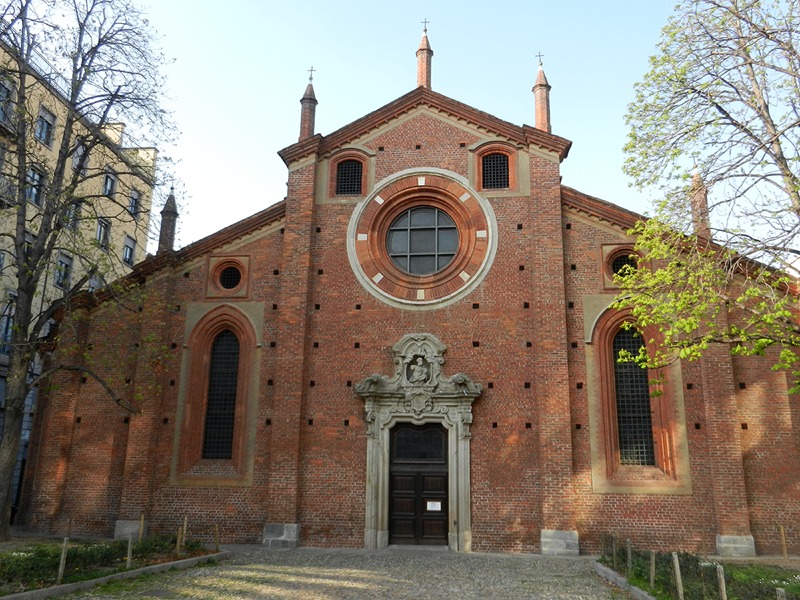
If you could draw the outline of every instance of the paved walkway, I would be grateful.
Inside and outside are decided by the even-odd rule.
[[[229,546],[233,558],[220,564],[161,574],[135,581],[114,583],[114,589],[74,594],[66,598],[109,599],[113,598],[168,599],[189,598],[207,600],[259,599],[326,600],[357,599],[437,600],[456,599],[533,599],[550,600],[573,599],[627,599],[627,595],[607,584],[592,571],[592,559],[544,557],[536,555],[464,554],[435,549],[393,548],[379,551],[303,548],[292,550],[271,550],[256,546]]]

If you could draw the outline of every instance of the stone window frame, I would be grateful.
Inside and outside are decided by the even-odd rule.
[[[52,146],[55,128],[56,118],[55,113],[41,105],[34,127],[34,138],[39,142],[51,149]]]
[[[232,298],[243,299],[249,297],[249,269],[250,255],[217,255],[208,258],[208,276],[206,294],[206,298]],[[227,288],[223,286],[220,280],[223,271],[230,267],[235,267],[241,272],[241,278],[239,284],[232,288]]]
[[[512,145],[500,142],[490,142],[477,148],[475,152],[475,174],[476,188],[481,191],[487,193],[506,192],[517,189],[517,174],[518,170],[517,161],[517,150]],[[502,154],[508,156],[508,187],[502,188],[485,188],[483,180],[483,161],[485,157],[493,154]]]
[[[254,419],[257,410],[258,338],[252,323],[243,312],[228,304],[222,304],[211,309],[197,321],[188,337],[183,358],[181,386],[173,461],[172,484],[212,487],[250,485],[252,481],[253,463]],[[218,335],[226,329],[232,331],[240,342],[232,454],[232,459],[203,459],[202,454],[209,376],[211,346]]]
[[[592,466],[592,482],[594,491],[600,493],[691,494],[691,484],[683,398],[680,360],[663,367],[659,384],[651,384],[651,389],[658,393],[651,397],[652,422],[656,466],[620,465],[616,415],[616,398],[612,342],[623,323],[632,321],[630,312],[607,309],[600,312],[590,327],[587,338],[587,364]],[[654,328],[646,328],[641,334],[647,346],[660,335]],[[660,378],[653,374],[651,380]]]
[[[347,149],[340,152],[330,159],[330,174],[328,188],[328,196],[331,198],[358,198],[363,197],[366,193],[368,182],[367,178],[368,170],[368,157],[361,151],[353,149]],[[356,194],[337,194],[337,182],[340,164],[351,160],[358,161],[361,165],[361,174],[360,191]]]
[[[418,309],[432,309],[447,305],[466,295],[480,283],[493,262],[497,244],[497,226],[492,208],[486,200],[470,187],[464,178],[452,172],[434,168],[422,170],[411,169],[397,173],[376,185],[375,190],[354,210],[348,229],[347,247],[349,260],[356,276],[367,291],[386,303],[396,307]],[[391,260],[386,245],[387,234],[391,225],[402,212],[417,206],[428,206],[441,209],[455,222],[459,237],[459,247],[453,260],[443,269],[433,274],[418,276],[403,271]]]

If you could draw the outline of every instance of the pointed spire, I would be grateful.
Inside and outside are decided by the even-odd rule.
[[[426,18],[422,23],[424,24],[423,35],[418,49],[416,53],[417,59],[417,87],[423,87],[427,89],[431,89],[431,71],[433,51],[430,46],[427,35],[427,25],[429,22]]]
[[[543,54],[539,53],[537,56],[539,60],[539,66],[536,80],[532,90],[534,94],[535,106],[535,127],[550,134],[551,132],[549,93],[551,88],[544,73],[542,59]]]
[[[174,244],[178,213],[174,192],[174,187],[171,187],[170,193],[161,212],[161,221],[157,254],[161,254],[174,249]]]
[[[309,82],[303,96],[300,101],[301,105],[301,119],[299,141],[306,139],[314,135],[315,121],[315,113],[317,102],[314,91],[313,84],[313,74],[314,70],[313,65],[309,70]]]
[[[694,232],[697,237],[710,241],[711,235],[708,201],[708,190],[699,173],[695,171],[692,177],[690,192],[691,200],[692,219]]]

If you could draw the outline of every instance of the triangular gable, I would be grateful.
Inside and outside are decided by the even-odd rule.
[[[647,220],[644,216],[604,200],[589,195],[569,187],[561,185],[561,196],[562,206],[575,210],[606,221],[625,230],[632,228],[637,222]]]
[[[325,154],[359,137],[419,106],[424,105],[523,145],[534,145],[558,155],[561,162],[567,157],[572,142],[560,137],[527,125],[519,126],[506,121],[423,87],[419,87],[399,98],[337,130],[326,136],[317,135],[282,149],[279,154],[287,166],[313,153]]]

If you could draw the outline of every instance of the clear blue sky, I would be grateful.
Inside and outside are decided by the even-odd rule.
[[[288,1],[266,0],[142,0],[166,56],[176,61],[167,68],[169,107],[174,111],[181,135],[175,148],[164,150],[179,162],[162,176],[167,182],[172,174],[181,182],[176,189],[181,212],[177,246],[185,245],[281,200],[286,192],[286,168],[276,152],[297,141],[301,99],[312,64],[317,99],[316,132],[326,135],[416,87],[416,52],[422,33],[422,19],[429,19],[428,34],[433,51],[432,88],[438,92],[516,124],[534,124],[533,86],[537,69],[536,53],[541,52],[551,89],[552,132],[574,142],[568,158],[562,165],[563,184],[639,212],[648,211],[648,199],[630,187],[621,169],[626,131],[622,118],[633,95],[633,84],[646,72],[662,28],[672,11],[672,0],[570,0],[559,2],[519,0],[493,2],[412,0],[403,2],[352,0],[346,4],[324,0]]]

